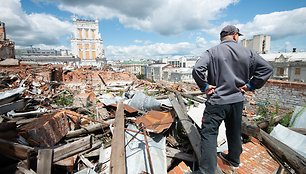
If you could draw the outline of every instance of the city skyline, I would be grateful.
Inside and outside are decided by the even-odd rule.
[[[185,1],[181,0],[146,0],[122,1],[117,0],[107,1],[97,1],[93,0],[81,1],[57,0],[13,0],[9,1],[1,0],[0,13],[0,20],[6,23],[7,37],[15,42],[17,48],[24,47],[34,47],[62,49],[71,49],[70,42],[72,31],[72,15],[84,19],[93,19],[98,18],[100,31],[104,44],[106,58],[114,59],[138,57],[154,58],[175,55],[199,55],[207,49],[219,43],[219,33],[222,27],[228,24],[235,24],[244,35],[241,39],[251,39],[253,35],[264,34],[271,36],[271,52],[282,52],[291,51],[293,47],[300,51],[306,51],[306,2],[299,0],[271,0],[267,2],[263,0],[254,1],[240,0],[218,0],[214,1],[200,0]]]

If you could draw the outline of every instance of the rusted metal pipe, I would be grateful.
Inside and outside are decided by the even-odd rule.
[[[145,126],[143,129],[144,134],[144,138],[146,146],[146,150],[147,150],[148,157],[150,168],[151,174],[154,174],[153,170],[153,166],[151,157],[149,149],[149,147],[147,139],[147,132]]]

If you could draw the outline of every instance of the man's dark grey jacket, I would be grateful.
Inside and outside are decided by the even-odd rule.
[[[239,102],[244,101],[244,95],[238,88],[246,84],[250,85],[252,88],[256,89],[261,88],[272,74],[273,70],[272,66],[259,55],[254,51],[246,48],[236,42],[232,40],[227,40],[220,43],[220,44],[206,51],[195,64],[192,74],[195,81],[203,93],[206,85],[207,84],[216,86],[215,93],[209,96],[207,102],[214,104],[227,104]],[[207,71],[207,75],[205,74]]]

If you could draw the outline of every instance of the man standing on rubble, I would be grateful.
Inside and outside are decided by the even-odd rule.
[[[238,39],[242,34],[239,33],[239,29],[232,25],[228,25],[221,30],[220,35],[220,44],[205,51],[195,65],[192,74],[195,81],[201,91],[207,93],[206,107],[202,118],[201,141],[201,152],[200,169],[199,173],[210,174],[214,174],[217,166],[217,155],[216,151],[218,130],[221,123],[224,120],[226,128],[226,133],[228,144],[228,154],[220,153],[218,156],[234,167],[238,167],[240,162],[240,154],[242,153],[241,130],[241,125],[244,96],[245,92],[261,88],[272,74],[272,66],[254,51],[244,47],[238,43]]]

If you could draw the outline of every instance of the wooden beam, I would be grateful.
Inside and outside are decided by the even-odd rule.
[[[306,129],[304,128],[296,128],[290,127],[289,129],[296,132],[301,134],[306,135]]]
[[[53,162],[56,162],[61,160],[79,153],[91,148],[92,144],[92,136],[88,136],[81,139],[68,144],[66,144],[62,146],[55,148],[54,151]]]
[[[107,85],[100,74],[98,74],[98,75],[104,86],[108,86]]]
[[[201,146],[200,142],[201,138],[197,128],[195,126],[189,118],[186,112],[183,111],[181,106],[175,97],[174,94],[170,94],[169,97],[170,101],[172,104],[174,109],[177,114],[179,119],[181,122],[183,126],[186,131],[187,135],[189,139],[195,154],[198,160],[199,162],[201,158],[201,152],[200,150]]]
[[[4,122],[0,123],[0,132],[11,130],[15,130],[16,128],[16,122],[14,121],[6,121],[8,122]]]
[[[23,109],[26,105],[27,104],[24,99],[23,99],[16,101],[2,105],[0,107],[0,114],[3,114],[13,110],[16,111]]]
[[[0,139],[0,153],[8,157],[15,158],[23,160],[27,159],[31,151],[34,151],[34,148],[27,146],[23,145],[13,142],[8,141],[6,140]]]
[[[245,134],[249,136],[254,136],[252,137],[260,138],[260,129],[257,125],[253,124],[248,121],[247,117],[242,116],[241,130],[243,134]]]
[[[205,101],[205,100],[198,98],[189,94],[182,93],[176,90],[174,90],[170,88],[164,86],[160,84],[157,84],[157,86],[166,90],[170,92],[177,93],[178,93],[184,97],[185,97],[198,102],[200,103],[204,103]]]
[[[305,157],[304,157],[286,145],[268,134],[262,130],[260,130],[261,135],[262,139],[262,143],[278,158],[282,161],[288,164],[291,168],[295,170],[296,173],[305,173],[306,169],[306,161]]]
[[[37,174],[51,174],[52,161],[53,157],[53,150],[51,149],[40,149],[38,150],[37,165]]]
[[[175,92],[176,97],[178,101],[181,106],[182,111],[185,113],[187,113],[187,109],[184,102],[183,97],[179,94],[181,93]]]
[[[21,173],[26,174],[37,174],[31,169],[27,169],[23,167],[18,166],[17,168]],[[16,173],[18,173],[17,171]]]
[[[192,162],[196,161],[195,157],[191,154],[186,153],[180,150],[173,148],[167,146],[166,149],[166,153],[167,157],[175,158],[178,159]]]
[[[89,160],[82,155],[79,155],[79,156],[81,160],[86,166],[86,167],[93,168],[95,167]]]
[[[118,104],[116,112],[115,121],[115,125],[113,137],[112,142],[111,156],[110,163],[110,173],[113,174],[124,174],[126,173],[125,154],[125,149],[124,130],[124,110],[122,101],[121,100]]]
[[[99,123],[96,124],[87,126],[88,127],[81,128],[77,130],[71,131],[70,131],[66,134],[66,138],[71,138],[79,136],[83,134],[87,134],[100,130],[104,130],[102,129],[108,127],[107,125]]]

